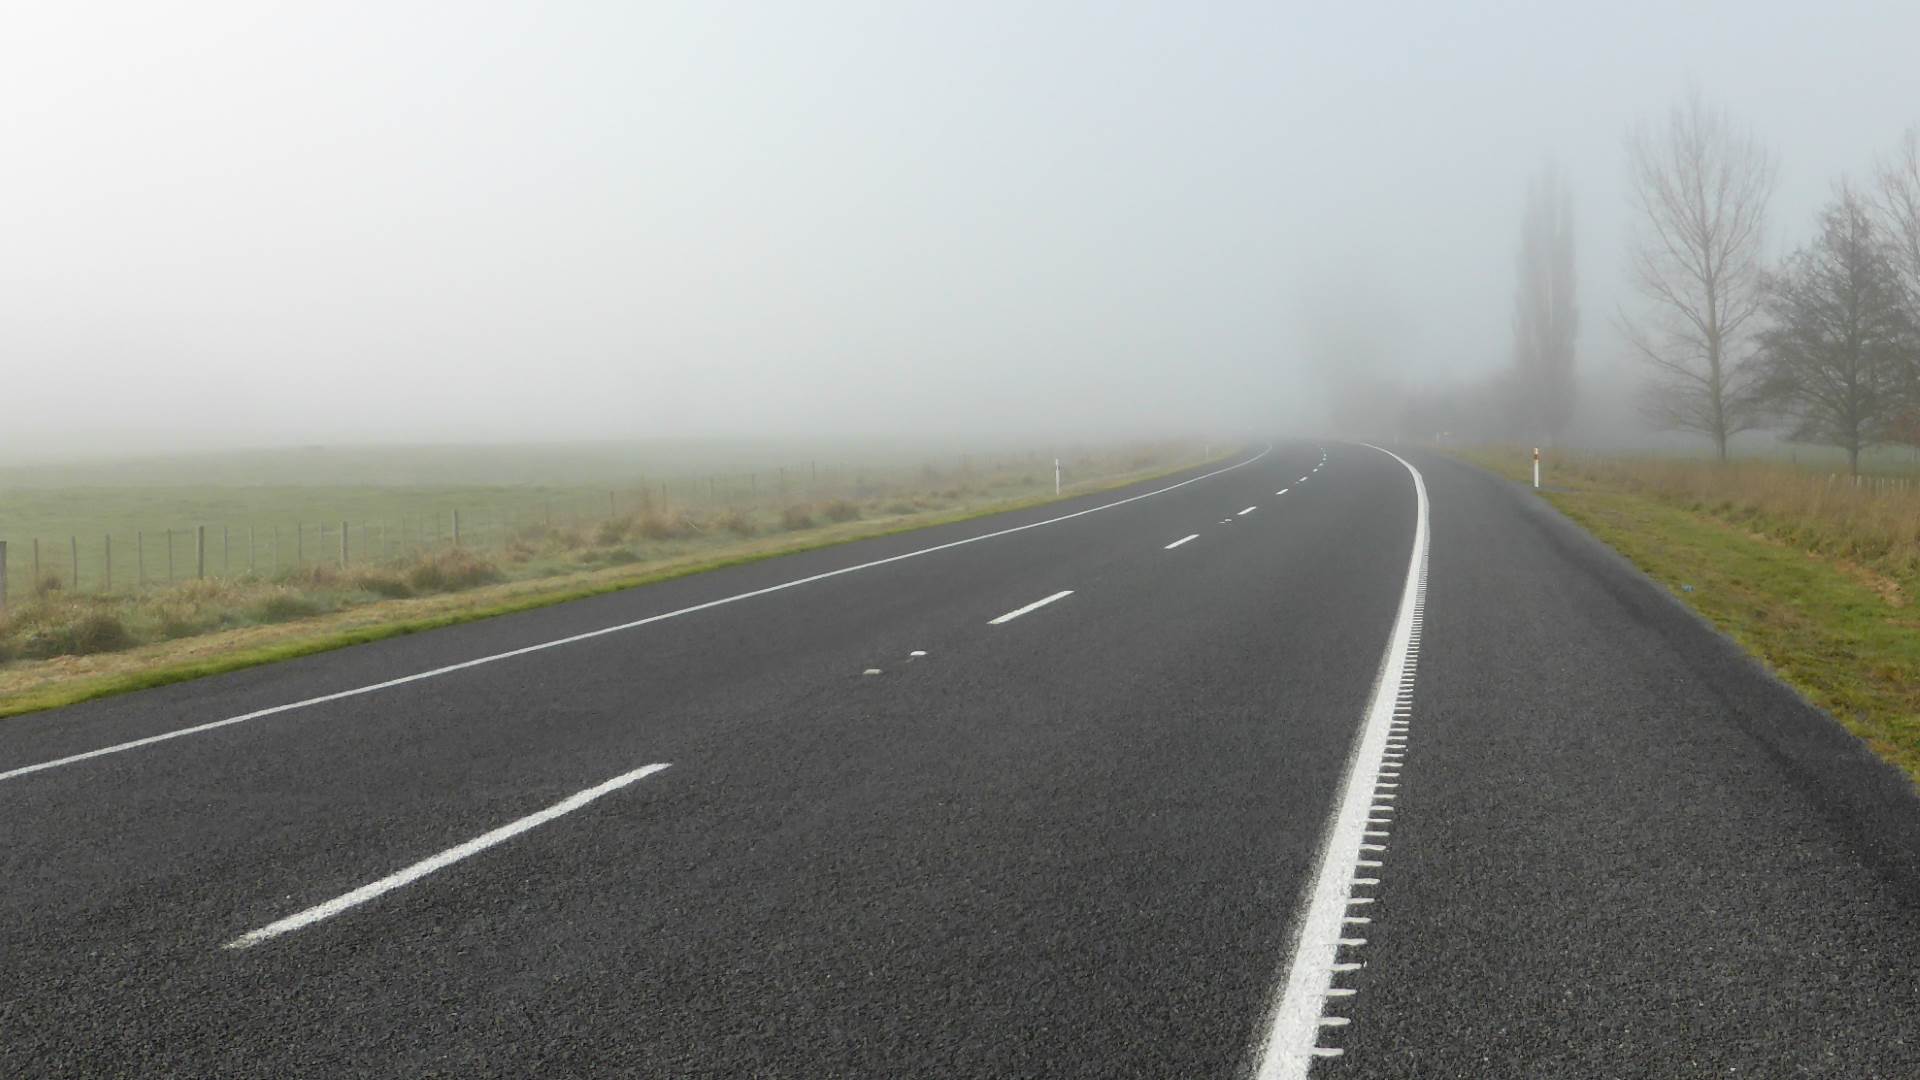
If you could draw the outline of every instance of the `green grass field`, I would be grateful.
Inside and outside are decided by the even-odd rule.
[[[305,448],[0,468],[0,541],[8,542],[7,595],[24,598],[49,577],[71,592],[115,592],[194,578],[200,574],[199,529],[206,528],[206,576],[276,575],[307,566],[339,564],[344,522],[349,561],[372,563],[404,559],[452,542],[456,512],[463,546],[497,554],[530,528],[577,528],[669,506],[702,514],[731,509],[766,518],[790,505],[918,499],[921,509],[961,503],[983,492],[1014,498],[1052,490],[1052,453],[970,452],[950,446],[692,441],[548,447]],[[1068,483],[1112,475],[1119,465],[1113,447],[1072,447],[1062,451]],[[1166,447],[1134,449],[1160,455]]]

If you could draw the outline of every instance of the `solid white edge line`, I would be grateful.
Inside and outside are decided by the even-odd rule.
[[[1321,1017],[1343,941],[1354,868],[1361,863],[1362,852],[1382,850],[1380,845],[1367,843],[1367,819],[1376,800],[1375,779],[1384,758],[1399,685],[1405,674],[1421,579],[1428,552],[1428,500],[1422,476],[1409,462],[1383,448],[1365,444],[1395,459],[1412,475],[1416,497],[1416,521],[1410,560],[1398,613],[1386,645],[1363,727],[1347,761],[1340,798],[1328,825],[1283,984],[1276,999],[1259,1057],[1257,1080],[1305,1080],[1315,1056]]]
[[[1073,590],[1062,590],[1044,598],[999,616],[989,621],[989,625],[997,625],[1005,623],[1073,594]]]
[[[1200,534],[1191,534],[1164,546],[1166,550],[1171,550],[1179,547],[1197,538]]]
[[[1237,516],[1243,516],[1256,510],[1258,506],[1249,506],[1239,511]]]
[[[669,763],[655,763],[626,773],[568,797],[560,802],[415,863],[389,876],[240,936],[224,945],[225,949],[245,949],[326,919],[369,901],[579,808],[607,794],[668,768]]]
[[[623,623],[481,657],[372,684],[271,707],[0,772],[1,781],[257,719],[356,696],[626,630],[843,575],[1057,523],[1139,501],[1253,464],[1272,451],[1271,443],[1249,459],[1161,488],[1079,511],[829,571]]]

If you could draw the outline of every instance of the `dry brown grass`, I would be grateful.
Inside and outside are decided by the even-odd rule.
[[[418,558],[406,572],[407,583],[416,591],[426,593],[462,591],[501,580],[502,574],[493,562],[467,549],[453,548],[430,552]]]
[[[1814,472],[1784,463],[1716,463],[1696,461],[1575,456],[1560,463],[1561,483],[1590,485],[1648,495],[1824,557],[1856,563],[1908,583],[1920,582],[1920,487],[1903,478],[1863,478],[1857,486],[1848,476]]]
[[[275,587],[258,598],[250,610],[255,620],[261,623],[275,623],[304,618],[320,614],[323,608],[314,599],[289,588]]]
[[[125,623],[107,606],[95,600],[60,597],[47,597],[26,606],[0,625],[0,658],[20,657],[42,659],[65,655],[88,655],[119,650],[134,643]]]
[[[233,628],[305,619],[363,601],[367,594],[386,599],[462,591],[502,579],[494,562],[465,549],[440,549],[402,562],[344,570],[328,565],[308,565],[272,581],[251,575],[222,579],[195,579],[140,591],[110,594],[75,594],[57,589],[41,590],[0,622],[0,660],[84,656],[130,649],[144,644],[195,637]]]
[[[740,537],[754,536],[760,530],[750,511],[739,509],[731,509],[717,515],[709,521],[708,527],[712,529],[721,529]]]
[[[695,531],[685,514],[677,509],[663,507],[658,509],[650,510],[637,518],[637,533],[648,540],[659,541],[679,539],[689,536]]]
[[[362,569],[353,573],[349,579],[355,588],[387,598],[404,598],[414,594],[414,588],[403,573],[393,568],[382,567]]]

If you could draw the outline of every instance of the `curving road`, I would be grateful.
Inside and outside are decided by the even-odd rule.
[[[1432,454],[1293,441],[1127,491],[790,557],[0,723],[0,1074],[11,1076],[1568,1076],[1920,1076],[1920,808],[1910,786],[1632,569],[1523,490]]]

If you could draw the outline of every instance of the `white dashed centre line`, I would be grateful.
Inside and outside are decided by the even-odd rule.
[[[1298,478],[1297,482],[1302,483],[1306,482],[1310,477],[1303,475],[1302,477]]]
[[[668,763],[655,763],[632,771],[575,794],[551,806],[432,856],[384,878],[248,933],[226,943],[226,949],[244,949],[329,918],[405,885],[579,808],[607,794],[668,768]]]
[[[1171,550],[1179,547],[1197,538],[1199,534],[1191,534],[1164,546],[1166,550]]]
[[[1252,512],[1257,509],[1257,506],[1249,506],[1238,512],[1238,516],[1243,516]]]
[[[1063,590],[1056,593],[990,620],[989,625],[997,625],[1005,623],[1073,594],[1073,590]]]
[[[285,703],[40,762],[0,770],[0,782],[109,755],[116,754],[251,721],[388,689],[633,629],[671,619],[951,549],[1069,521],[1169,492],[1259,462],[1272,451],[1270,444],[1255,455],[1237,463],[1155,489],[1080,510],[830,570],[628,621],[328,694]]]
[[[1291,488],[1282,488],[1274,494],[1279,495],[1283,495],[1289,492]]]

